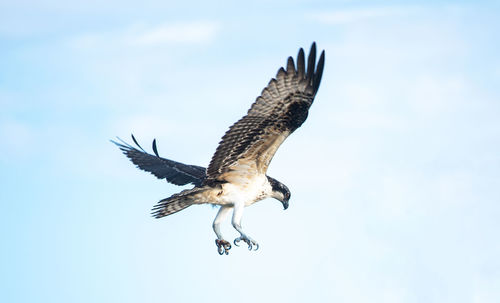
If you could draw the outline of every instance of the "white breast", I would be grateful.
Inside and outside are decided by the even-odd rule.
[[[229,204],[244,203],[246,207],[271,195],[272,189],[265,175],[254,175],[250,177],[243,177],[230,183],[226,183],[222,185],[222,193],[217,201],[224,205]]]

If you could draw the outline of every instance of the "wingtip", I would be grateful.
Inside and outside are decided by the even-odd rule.
[[[284,68],[282,67],[281,66],[279,70],[278,70],[276,78],[282,77],[282,76],[286,75],[286,72]]]
[[[131,133],[131,137],[134,143],[138,145],[139,145],[134,135],[132,134]]]
[[[116,136],[116,139],[117,141],[110,139],[109,141],[111,142],[117,146],[123,151],[125,152],[126,150],[131,148],[131,146],[126,142],[122,139],[120,137]],[[120,142],[117,142],[118,141]]]
[[[303,48],[300,48],[297,57],[297,72],[300,78],[304,78],[305,76],[305,54]]]
[[[324,49],[321,53],[320,57],[317,64],[314,79],[314,91],[317,92],[321,81],[324,67],[325,59],[325,52]]]
[[[141,151],[146,152],[138,142],[133,134],[131,134],[131,137],[134,143],[139,147]]]
[[[287,74],[294,73],[296,72],[295,65],[293,57],[289,56],[287,60],[287,68],[286,70]]]
[[[323,68],[324,68],[325,58],[325,51],[323,50],[320,55],[320,57],[318,61],[317,68],[316,67],[317,71],[322,72]]]
[[[310,53],[314,53],[312,52],[316,53],[316,43],[314,40],[311,46]]]
[[[313,42],[308,56],[307,65],[306,79],[308,79],[308,81],[312,81],[314,77],[315,68],[316,62],[316,46],[315,42]]]
[[[157,150],[156,139],[154,139],[152,145],[153,152],[154,152],[157,157],[160,157],[158,152]]]

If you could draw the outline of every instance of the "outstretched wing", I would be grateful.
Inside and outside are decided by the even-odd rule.
[[[165,179],[169,182],[176,185],[185,185],[191,183],[197,186],[201,185],[205,177],[206,168],[193,165],[188,165],[160,157],[157,150],[156,144],[156,140],[153,141],[153,147],[154,155],[145,152],[137,142],[134,136],[132,134],[132,139],[139,149],[134,147],[120,139],[121,143],[116,142],[112,140],[110,141],[118,146],[127,157],[140,169],[151,173],[159,179]]]
[[[207,170],[207,182],[213,180],[230,182],[236,178],[258,174],[265,174],[269,164],[275,153],[284,140],[306,120],[310,108],[320,84],[324,65],[324,52],[323,50],[316,66],[316,46],[313,42],[308,58],[307,72],[303,48],[299,50],[296,68],[293,58],[289,56],[286,70],[281,68],[253,104],[246,115],[229,128],[219,144]]]

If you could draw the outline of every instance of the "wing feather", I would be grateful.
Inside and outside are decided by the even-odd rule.
[[[203,167],[193,165],[189,165],[163,158],[159,156],[156,144],[156,140],[153,141],[153,149],[155,155],[147,153],[138,143],[134,136],[132,134],[132,139],[139,149],[134,147],[120,139],[121,143],[110,140],[119,147],[126,156],[140,169],[151,173],[159,179],[165,179],[170,183],[177,185],[185,185],[191,183],[197,186],[202,184],[205,178],[206,169]]]
[[[236,175],[247,174],[265,174],[268,166],[278,148],[287,137],[306,121],[309,109],[312,104],[320,83],[324,66],[324,50],[316,66],[316,44],[313,43],[310,50],[306,69],[304,52],[302,48],[298,52],[296,67],[292,56],[287,59],[286,71],[282,66],[278,71],[276,77],[270,80],[268,85],[252,105],[246,115],[229,128],[219,144],[207,170],[206,182],[215,181],[228,181]]]

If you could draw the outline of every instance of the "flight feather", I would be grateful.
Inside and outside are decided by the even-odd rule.
[[[302,48],[298,51],[297,66],[291,56],[287,59],[286,69],[280,68],[275,76],[263,90],[260,95],[252,105],[245,116],[231,126],[222,139],[207,169],[207,175],[205,182],[217,181],[222,182],[229,181],[233,173],[250,175],[257,174],[265,174],[269,164],[278,148],[287,137],[306,121],[309,109],[312,104],[320,83],[324,66],[324,50],[316,65],[316,46],[313,42],[306,65],[304,52]]]
[[[160,179],[165,179],[170,183],[177,185],[185,185],[190,183],[196,186],[201,185],[205,177],[206,168],[194,165],[189,165],[163,158],[159,156],[156,144],[156,140],[153,141],[153,149],[155,155],[147,153],[138,143],[134,136],[132,134],[132,139],[137,146],[136,148],[118,138],[121,142],[111,141],[119,147],[122,151],[138,168],[151,173]]]

